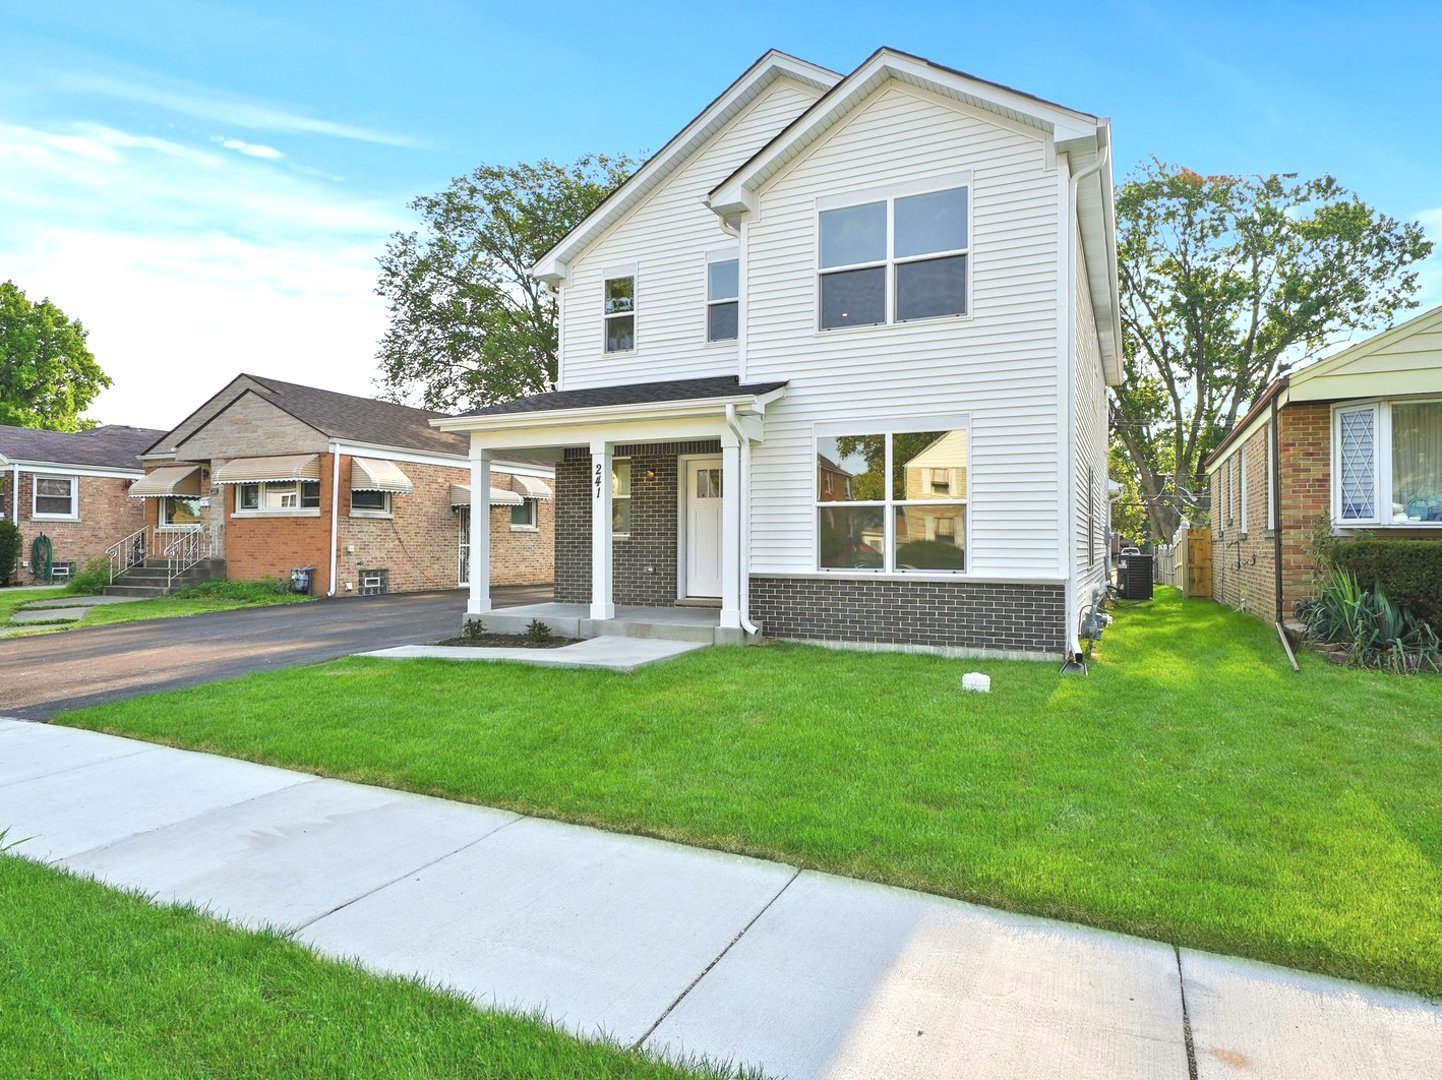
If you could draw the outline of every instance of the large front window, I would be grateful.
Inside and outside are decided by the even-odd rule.
[[[816,440],[818,567],[823,570],[905,572],[958,572],[966,570],[969,434],[964,422],[953,421],[949,426],[919,430],[879,430],[860,427],[847,432],[820,434]]]
[[[819,211],[819,327],[829,329],[959,315],[968,312],[969,214],[969,187],[960,184],[936,190],[884,198]]]
[[[1442,526],[1442,400],[1423,401],[1384,401],[1336,407],[1333,416],[1333,487],[1334,519],[1338,525],[1417,527]]]
[[[206,502],[199,497],[177,496],[167,496],[161,500],[160,511],[160,522],[162,526],[177,528],[195,528],[202,524]]]

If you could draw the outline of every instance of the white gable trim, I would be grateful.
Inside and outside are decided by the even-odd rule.
[[[589,246],[653,192],[776,81],[783,77],[826,90],[841,80],[840,74],[774,50],[763,56],[605,200],[530,269],[532,276],[553,285],[565,280],[570,264]]]

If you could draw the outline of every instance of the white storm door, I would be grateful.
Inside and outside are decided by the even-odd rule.
[[[722,589],[721,560],[722,514],[722,463],[720,458],[686,459],[684,472],[685,494],[685,592],[687,597],[707,598],[720,597]]]

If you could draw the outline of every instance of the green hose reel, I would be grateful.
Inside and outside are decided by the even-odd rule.
[[[41,578],[48,584],[53,582],[53,545],[51,539],[45,534],[41,533],[32,541],[31,554],[31,561],[32,571],[37,578]]]

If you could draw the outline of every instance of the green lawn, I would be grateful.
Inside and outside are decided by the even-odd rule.
[[[8,623],[13,612],[18,608],[30,602],[57,598],[63,594],[63,587],[32,587],[8,588],[0,589],[0,628]]]
[[[307,601],[311,597],[290,593],[277,593],[269,583],[239,582],[213,582],[183,590],[180,594],[122,604],[91,607],[78,622],[17,624],[18,636],[65,631],[78,628],[192,615],[210,612]],[[0,629],[5,628],[15,610],[36,601],[59,599],[68,596],[65,588],[57,587],[53,589],[29,590],[11,595],[0,594]]]
[[[162,906],[14,857],[0,854],[0,1075],[11,1077],[97,1076],[117,1080],[307,1077],[442,1078],[631,1078],[656,1080],[719,1075],[700,1066],[689,1072],[613,1046],[580,1042],[539,1021],[477,1010],[464,1000],[409,981],[375,976],[348,965],[327,961],[279,936],[237,930],[183,907]]]
[[[59,721],[364,781],[735,851],[1364,980],[1442,995],[1442,678],[1402,678],[1335,668],[1304,654],[1300,676],[1289,669],[1271,626],[1165,589],[1153,604],[1121,609],[1088,677],[1062,679],[1052,664],[947,660],[923,655],[846,653],[799,646],[706,650],[631,675],[442,661],[351,660],[277,672],[65,715]],[[993,676],[990,696],[962,694],[959,677],[972,668]]]

